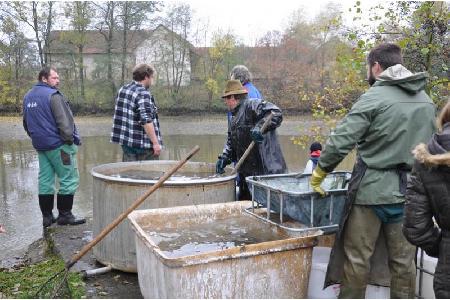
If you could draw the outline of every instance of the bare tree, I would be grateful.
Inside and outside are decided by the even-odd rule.
[[[192,45],[188,42],[191,28],[192,16],[192,11],[189,5],[185,4],[170,6],[166,14],[160,22],[170,31],[163,37],[165,44],[159,44],[161,55],[161,63],[164,70],[167,84],[168,93],[173,97],[176,102],[183,82],[188,75],[187,64],[188,66],[189,53]]]
[[[123,82],[124,84],[127,67],[127,60],[128,48],[131,40],[133,40],[137,30],[140,30],[142,25],[147,21],[151,19],[151,13],[155,12],[160,10],[161,3],[156,1],[147,1],[139,2],[125,1],[123,2],[119,2],[119,12],[118,17],[120,21],[118,24],[119,29],[121,29],[123,34],[122,38],[121,69],[121,78],[120,82],[122,86]]]
[[[111,88],[112,98],[113,100],[116,93],[116,87],[113,76],[113,45],[114,33],[117,29],[117,25],[118,21],[116,15],[119,2],[111,1],[106,2],[94,3],[94,4],[97,9],[99,22],[95,26],[99,31],[104,38],[106,42],[107,64],[107,79]]]
[[[64,8],[66,17],[70,20],[70,25],[73,29],[73,31],[68,31],[65,37],[62,37],[70,43],[76,46],[78,52],[77,55],[78,77],[80,81],[80,93],[81,101],[84,102],[85,100],[84,65],[83,52],[85,46],[87,42],[87,31],[91,22],[92,17],[94,16],[92,7],[92,3],[86,2],[77,1],[75,2],[67,2]]]
[[[49,43],[50,42],[49,37],[53,22],[53,13],[54,3],[53,1],[43,2],[36,1],[26,2],[20,2],[17,1],[13,2],[4,2],[7,9],[3,10],[2,13],[6,14],[30,27],[33,31],[37,45],[41,67],[47,65],[47,55],[44,55],[44,49],[48,49]]]

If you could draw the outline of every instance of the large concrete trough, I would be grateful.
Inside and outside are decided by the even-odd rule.
[[[303,235],[286,231],[282,228],[262,221],[242,210],[251,206],[251,201],[240,202],[134,211],[128,217],[135,232],[137,253],[139,285],[144,298],[251,298],[255,299],[274,298],[306,298],[308,282],[312,261],[312,251],[317,242],[317,236],[321,234],[321,230],[308,232]],[[239,220],[231,224],[228,220]]]
[[[157,161],[127,162],[106,164],[94,167],[91,172],[93,179],[93,231],[95,236],[105,227],[130,206],[139,197],[158,180],[145,179],[145,174],[150,174],[149,176],[161,175],[175,165],[178,161],[167,161],[159,160]],[[139,209],[145,209],[171,207],[185,205],[195,205],[235,201],[235,175],[230,175],[232,169],[228,168],[224,176],[214,176],[215,170],[215,164],[200,162],[188,162],[175,174],[179,177],[171,177],[164,184],[145,200]],[[115,269],[130,272],[137,272],[134,236],[128,220],[125,220],[94,247],[93,252],[97,260],[103,264],[110,265]],[[182,179],[184,174],[189,179]],[[134,177],[129,174],[139,174]]]

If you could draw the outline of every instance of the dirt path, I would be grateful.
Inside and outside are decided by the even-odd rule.
[[[213,115],[208,117],[190,116],[170,117],[160,116],[160,124],[163,135],[174,135],[181,134],[192,135],[225,134],[227,124],[225,115]],[[111,133],[112,117],[77,117],[75,121],[78,127],[82,137],[95,136],[107,136]],[[287,116],[278,130],[279,135],[292,135],[309,134],[309,129],[312,125],[320,123],[312,120],[310,116]],[[23,128],[21,117],[6,117],[2,116],[0,119],[0,141],[13,140],[22,140],[28,138]]]

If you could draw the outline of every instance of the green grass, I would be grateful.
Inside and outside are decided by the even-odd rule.
[[[34,298],[41,285],[47,281],[51,276],[64,268],[64,261],[55,255],[51,255],[45,260],[39,263],[19,268],[19,269],[11,271],[5,270],[0,271],[0,292],[4,298],[15,298],[19,299]],[[67,285],[64,285],[57,297],[60,298],[85,298],[84,282],[83,282],[80,274],[70,272],[67,278]],[[39,297],[46,298],[50,296],[44,294]]]

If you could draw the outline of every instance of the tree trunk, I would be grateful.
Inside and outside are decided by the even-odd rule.
[[[109,28],[107,44],[108,63],[107,70],[107,78],[110,84],[112,96],[113,101],[115,102],[115,98],[116,90],[113,77],[112,64],[113,64],[112,59],[112,44],[113,40],[114,20],[114,11],[115,3],[112,1],[109,2],[110,7],[109,12]]]
[[[129,25],[128,23],[129,14],[128,10],[129,6],[129,2],[126,1],[124,4],[123,29],[123,34],[122,51],[121,72],[121,85],[123,85],[125,80],[126,64],[126,60],[127,40],[128,29]]]
[[[50,43],[50,35],[52,24],[52,16],[53,18],[52,12],[53,2],[51,1],[48,2],[49,7],[49,11],[47,19],[47,23],[46,30],[44,38],[44,47],[46,50],[44,54],[44,64],[47,65],[51,62],[50,53],[49,55]]]
[[[15,96],[16,108],[19,112],[20,110],[20,86],[20,82],[19,73],[21,57],[20,52],[20,48],[16,50],[15,57],[15,68],[14,72],[16,85],[14,85],[15,87]]]
[[[32,7],[33,21],[35,34],[36,40],[38,47],[40,62],[41,63],[41,67],[44,67],[45,66],[43,57],[43,53],[42,48],[41,41],[39,37],[38,21],[37,8],[38,2],[34,1],[32,3]]]
[[[427,72],[430,73],[432,66],[431,67],[432,50],[430,49],[427,54],[426,57],[426,64],[425,62]],[[429,28],[428,41],[428,45],[432,45],[434,41],[434,33],[433,28],[431,25]],[[429,95],[431,95],[431,88],[429,84],[427,84],[425,88],[426,93]],[[429,21],[431,18],[431,7],[429,7],[427,13]]]
[[[85,101],[85,93],[84,74],[84,68],[83,49],[83,45],[79,45],[78,47],[79,53],[79,60],[78,58],[79,70],[80,87],[80,91],[81,101],[84,105]]]

